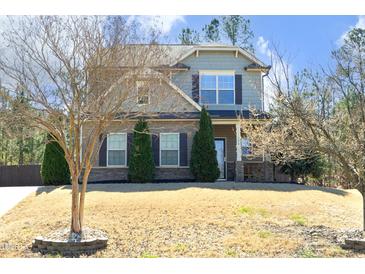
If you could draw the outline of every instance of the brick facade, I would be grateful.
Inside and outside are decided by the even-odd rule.
[[[92,169],[92,170],[89,176],[89,182],[110,182],[114,181],[123,182],[127,182],[128,178],[128,168],[123,168],[101,167],[96,167]],[[194,178],[190,171],[189,167],[173,168],[168,168],[156,167],[155,174],[155,181],[193,181]]]

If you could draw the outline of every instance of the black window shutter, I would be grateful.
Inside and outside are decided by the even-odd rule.
[[[102,141],[102,143],[99,152],[99,166],[106,166],[107,164],[107,136],[105,136],[104,140],[102,139],[103,137],[104,136],[100,135],[100,141]]]
[[[152,145],[153,155],[155,166],[159,166],[159,152],[160,148],[159,139],[159,135],[157,134],[152,134]]]
[[[242,103],[242,75],[240,74],[236,74],[235,77],[235,104],[237,105],[241,105]]]
[[[186,166],[188,165],[188,161],[187,156],[188,156],[187,145],[187,133],[180,133],[180,142],[179,146],[180,150],[180,166]]]
[[[192,97],[195,102],[199,103],[199,74],[193,74],[192,77]]]
[[[129,165],[131,154],[132,156],[132,149],[133,137],[133,133],[127,133],[127,165]]]

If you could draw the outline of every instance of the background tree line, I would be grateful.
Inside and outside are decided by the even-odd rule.
[[[252,42],[254,34],[250,27],[250,20],[246,19],[242,16],[238,15],[230,15],[228,16],[221,16],[217,18],[213,18],[210,23],[207,24],[202,27],[201,32],[188,27],[182,29],[178,37],[180,43],[185,44],[198,44],[203,42],[212,43],[216,43],[223,42],[238,46],[251,52],[254,52],[254,48]]]
[[[0,165],[18,165],[37,164],[41,163],[43,158],[44,148],[46,141],[46,135],[43,133],[29,126],[26,119],[15,114],[19,105],[27,104],[24,93],[20,93],[14,103],[11,103],[4,98],[6,97],[0,97],[0,112],[1,116],[0,121]],[[3,87],[0,85],[1,92],[6,93],[10,93]]]

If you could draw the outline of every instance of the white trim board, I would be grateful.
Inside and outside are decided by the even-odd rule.
[[[242,48],[234,46],[216,47],[211,47],[197,46],[188,51],[187,53],[183,55],[175,62],[171,65],[175,65],[178,63],[182,61],[191,55],[195,52],[204,51],[231,51],[235,53],[236,59],[238,56],[237,52],[238,53],[239,53],[245,57],[249,60],[260,65],[261,66],[266,66],[266,64],[265,64],[256,57],[247,51],[242,49]]]

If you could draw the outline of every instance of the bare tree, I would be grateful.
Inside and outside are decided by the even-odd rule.
[[[301,159],[305,156],[304,152],[309,150],[319,154],[325,155],[334,159],[353,188],[359,189],[363,197],[364,223],[365,230],[365,85],[365,29],[354,29],[348,33],[343,45],[339,49],[332,52],[332,57],[334,61],[334,68],[323,69],[319,74],[308,70],[291,77],[283,57],[275,52],[281,74],[271,75],[270,80],[275,91],[276,97],[270,120],[254,119],[259,121],[260,130],[253,130],[254,126],[253,121],[243,121],[244,127],[252,139],[254,144],[268,152],[273,153],[283,160]]]
[[[103,17],[58,16],[42,16],[40,17],[9,17],[9,28],[1,35],[6,44],[6,53],[0,56],[0,69],[7,80],[6,84],[11,94],[1,94],[10,102],[14,101],[20,90],[24,92],[30,107],[19,108],[18,114],[27,117],[28,123],[49,133],[62,147],[70,169],[72,185],[72,207],[71,230],[76,233],[81,232],[84,222],[85,195],[89,176],[100,144],[100,136],[104,136],[108,127],[115,118],[121,122],[138,117],[152,111],[150,106],[138,107],[138,93],[135,88],[138,80],[148,87],[149,92],[153,93],[161,90],[161,82],[169,82],[163,68],[159,69],[159,65],[166,57],[166,48],[156,45],[156,31],[153,32],[153,44],[141,44],[150,41],[150,37],[138,37],[134,24],[128,25],[123,19],[114,20],[106,25]],[[83,141],[83,151],[81,145],[81,131],[86,124],[88,129],[87,137]],[[159,94],[162,99],[168,95]],[[81,190],[78,184],[80,180],[82,182]],[[173,102],[170,107],[174,107]]]
[[[199,33],[195,30],[188,28],[183,28],[178,36],[178,40],[179,39],[181,44],[187,45],[198,44],[200,43],[200,37]]]
[[[240,15],[229,15],[227,16],[221,16],[220,21],[221,19],[222,30],[225,35],[230,41],[234,46],[237,45],[244,49],[245,49],[253,53],[254,52],[254,48],[251,41],[254,36],[254,34],[250,27],[250,20],[245,18]]]

